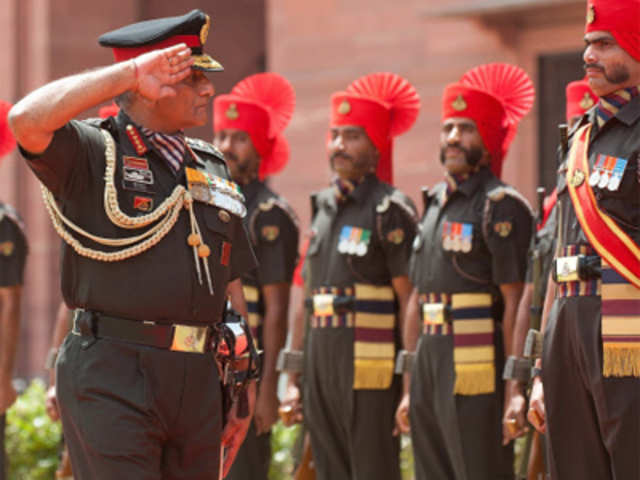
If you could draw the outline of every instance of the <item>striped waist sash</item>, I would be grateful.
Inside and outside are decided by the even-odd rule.
[[[454,393],[462,395],[475,395],[495,392],[495,366],[494,321],[491,315],[492,297],[489,293],[464,293],[446,294],[428,293],[420,296],[420,307],[423,323],[423,332],[427,335],[454,335],[454,361],[456,376]]]

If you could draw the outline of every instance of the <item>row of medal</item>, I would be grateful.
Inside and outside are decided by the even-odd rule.
[[[337,249],[339,253],[352,255],[363,256],[367,253],[371,237],[371,232],[372,231],[356,227],[344,225],[342,228],[339,239]]]
[[[227,210],[231,213],[239,217],[244,218],[247,212],[244,202],[244,197],[240,190],[239,186],[233,182],[211,174],[202,171],[187,167],[186,172],[188,188],[194,200],[212,205]]]
[[[611,191],[617,191],[620,185],[627,163],[627,159],[599,154],[599,155],[589,179],[590,186],[602,189],[606,188]]]
[[[461,251],[465,253],[470,252],[472,248],[473,232],[473,224],[469,223],[452,222],[446,221],[443,222],[442,237],[442,245],[444,250],[457,252]]]

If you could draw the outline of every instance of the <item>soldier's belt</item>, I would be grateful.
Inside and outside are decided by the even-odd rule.
[[[364,284],[356,284],[352,287],[322,287],[314,290],[311,297],[313,312],[310,325],[315,328],[344,326],[354,328],[354,360],[353,389],[386,389],[390,387],[393,377],[395,350],[395,342],[396,302],[393,290],[390,286],[380,286]]]
[[[601,261],[599,256],[593,254],[594,250],[588,245],[567,245],[562,250],[562,254],[555,259],[552,268],[552,273],[554,280],[558,285],[557,292],[557,297],[567,297],[599,295],[601,286]]]
[[[166,325],[148,321],[140,321],[115,317],[96,312],[78,309],[74,311],[72,334],[80,336],[87,336],[131,343],[182,352],[197,353],[204,353],[212,350],[212,341],[213,327],[206,325],[198,326],[174,324]]]
[[[424,293],[419,296],[420,310],[422,317],[424,335],[443,336],[453,335],[454,351],[454,360],[456,375],[455,394],[474,395],[495,392],[495,374],[494,321],[491,315],[492,297],[489,293]]]

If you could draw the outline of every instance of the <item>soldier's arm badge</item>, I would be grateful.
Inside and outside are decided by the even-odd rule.
[[[268,241],[273,241],[277,239],[280,233],[279,228],[277,225],[264,225],[261,230],[261,234],[264,239]]]
[[[399,228],[389,231],[386,237],[388,242],[397,245],[401,244],[404,240],[405,236],[405,232],[402,228]]]
[[[0,243],[0,253],[5,256],[9,256],[12,255],[15,249],[15,245],[13,242],[9,241],[5,241],[5,242]]]
[[[500,237],[505,238],[509,236],[511,232],[513,227],[512,222],[508,221],[504,221],[502,222],[498,222],[494,224],[494,230]]]

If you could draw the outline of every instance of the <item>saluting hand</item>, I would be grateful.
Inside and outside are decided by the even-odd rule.
[[[139,56],[132,60],[135,67],[136,85],[133,89],[146,98],[153,101],[166,97],[176,96],[176,91],[172,86],[191,75],[191,67],[194,62],[190,49],[183,43],[165,49],[152,51]]]

